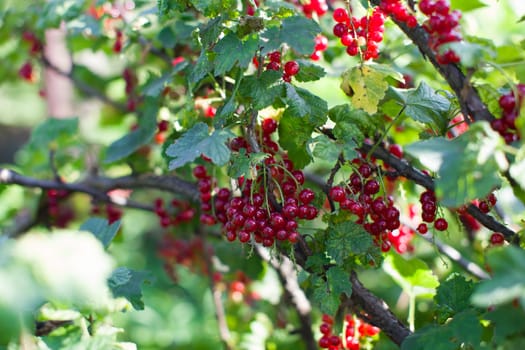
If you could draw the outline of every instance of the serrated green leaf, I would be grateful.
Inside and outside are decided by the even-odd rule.
[[[207,17],[212,18],[224,13],[233,10],[236,6],[238,1],[232,0],[188,0],[198,11],[203,13]]]
[[[330,290],[328,284],[320,277],[315,275],[311,275],[312,283],[314,289],[312,295],[312,300],[314,304],[319,306],[321,312],[325,313],[329,315],[335,315],[340,304],[340,294],[335,293]]]
[[[295,61],[299,64],[300,68],[299,72],[293,77],[300,82],[316,81],[326,75],[324,68],[318,65],[314,64],[307,60],[302,59],[298,59]]]
[[[452,329],[446,327],[441,327],[433,325],[428,325],[419,329],[415,332],[406,337],[401,345],[401,350],[457,350],[458,344],[446,340],[450,339],[453,335]]]
[[[348,146],[345,146],[345,150],[350,155],[355,150],[356,144],[364,141],[366,135],[373,135],[377,130],[381,130],[381,126],[378,119],[372,116],[360,109],[353,109],[347,104],[336,106],[330,109],[329,114],[330,119],[336,123],[335,127],[333,129],[334,136]],[[345,159],[351,159],[355,156],[348,157],[345,155]]]
[[[289,157],[297,168],[302,168],[311,162],[311,156],[307,149],[308,144],[310,141],[314,126],[310,125],[303,119],[291,116],[288,114],[284,114],[280,120],[278,129],[279,137],[279,142],[282,148],[286,149]]]
[[[305,117],[310,125],[317,126],[323,125],[326,121],[328,110],[327,102],[305,89],[286,83],[285,85],[286,93],[286,97],[285,101],[288,105],[288,108],[284,111],[284,116],[299,117]]]
[[[214,164],[219,165],[224,165],[230,160],[230,151],[226,144],[227,139],[234,136],[232,132],[226,129],[214,130],[210,135],[208,129],[210,128],[205,123],[199,122],[193,126],[190,130],[186,131],[182,136],[166,149],[166,155],[174,159],[169,162],[169,169],[172,170],[178,168],[194,160],[202,154],[211,159]]]
[[[332,224],[327,228],[326,247],[328,255],[339,265],[344,263],[346,259],[358,256],[366,255],[371,250],[375,247],[372,239],[370,235],[362,226],[350,221],[345,221]]]
[[[267,153],[251,153],[247,154],[246,149],[242,148],[236,156],[232,158],[232,163],[228,169],[228,175],[232,178],[239,178],[240,176],[244,176],[248,179],[252,179],[255,168],[256,165],[261,163],[263,160],[269,156]]]
[[[327,282],[332,293],[339,295],[344,294],[349,297],[351,296],[352,292],[352,285],[350,281],[349,273],[342,268],[337,266],[335,266],[328,269],[326,273]]]
[[[460,346],[478,346],[481,340],[482,328],[474,310],[468,310],[457,315],[447,324],[442,326],[430,325],[423,327],[407,337],[403,342],[401,346],[401,350],[455,350],[460,348]]]
[[[209,60],[207,54],[207,50],[203,49],[200,54],[193,68],[188,76],[188,81],[193,84],[197,83],[209,73],[212,69],[212,65]]]
[[[470,298],[474,288],[474,283],[471,281],[467,281],[462,275],[455,273],[448,277],[446,281],[442,282],[438,287],[434,299],[436,306],[438,320],[440,323],[445,322],[448,318],[452,317],[457,313],[464,311],[470,307]]]
[[[149,80],[145,85],[142,90],[145,96],[156,97],[160,96],[164,88],[173,78],[177,73],[181,71],[187,67],[189,63],[185,61],[178,64],[174,67],[168,72],[159,77],[155,77]]]
[[[206,48],[217,40],[222,32],[223,28],[222,24],[224,19],[221,15],[217,17],[212,19],[206,23],[201,25],[199,28],[199,34],[203,47]]]
[[[385,78],[389,75],[373,65],[364,64],[352,68],[343,73],[342,77],[341,88],[351,99],[352,104],[355,108],[359,108],[370,114],[375,114],[378,110],[379,103],[384,97],[389,85]]]
[[[252,35],[242,42],[235,33],[230,33],[223,38],[214,46],[214,52],[217,54],[214,60],[214,75],[222,75],[232,69],[237,64],[242,68],[246,68],[251,61],[258,48],[258,40],[256,35]]]
[[[510,304],[505,305],[501,305],[497,307],[492,311],[486,314],[484,318],[492,322],[490,323],[494,328],[494,333],[493,342],[496,344],[501,344],[506,339],[521,333],[525,332],[525,313],[522,308],[517,308]],[[510,349],[521,349],[519,348],[507,348]]]
[[[441,137],[417,142],[405,147],[407,153],[417,157],[419,161],[429,169],[438,173],[436,181],[436,193],[441,203],[448,207],[458,207],[475,198],[483,198],[495,188],[501,184],[501,180],[497,173],[501,170],[505,170],[507,165],[503,154],[501,150],[502,140],[490,127],[487,122],[476,122],[470,126],[470,129],[451,141]]]
[[[325,253],[315,253],[315,254],[308,256],[308,257],[305,264],[305,268],[307,269],[311,269],[315,271],[320,271],[324,270],[325,265],[327,265],[330,263],[330,259],[327,257]]]
[[[451,107],[450,101],[442,95],[437,93],[428,85],[423,82],[415,89],[401,89],[391,88],[388,96],[394,99],[399,103],[399,111],[403,110],[401,114],[409,117],[414,120],[422,123],[434,129],[437,128],[442,135],[445,132],[448,122],[447,116]]]
[[[85,222],[81,225],[80,230],[90,232],[107,248],[117,233],[120,227],[120,221],[117,221],[111,224],[110,225],[106,219],[98,218],[90,218]]]
[[[136,310],[144,310],[144,303],[142,299],[142,286],[144,283],[152,281],[150,273],[146,271],[137,271],[124,267],[116,268],[108,279],[108,285],[114,297],[124,297],[129,301]]]
[[[322,159],[329,162],[336,162],[342,150],[342,145],[336,143],[331,140],[328,136],[324,135],[320,135],[311,140],[310,144],[313,145],[313,149],[312,154],[315,158]]]
[[[451,0],[451,8],[459,10],[463,12],[467,12],[482,8],[487,6],[487,4],[480,0]]]
[[[259,77],[253,75],[244,78],[239,88],[239,94],[244,97],[250,99],[253,108],[259,110],[271,105],[279,98],[285,96],[284,86],[281,82],[282,73],[272,70],[268,70],[261,73]]]
[[[144,102],[144,106],[142,110],[141,116],[138,120],[138,128],[130,132],[121,138],[115,141],[108,147],[104,161],[106,163],[114,162],[122,159],[130,155],[143,145],[149,143],[155,134],[157,127],[157,121],[156,121],[159,108],[157,98],[147,97]]]
[[[432,272],[426,263],[422,260],[416,258],[406,259],[399,254],[391,253],[385,259],[382,266],[385,272],[391,276],[406,292],[412,295],[418,295],[433,296],[435,293],[435,289],[439,284],[437,277]]]
[[[293,16],[285,18],[282,22],[281,31],[281,37],[283,42],[286,43],[295,51],[300,55],[310,55],[314,50],[315,44],[314,39],[322,30],[316,22],[303,16]]]
[[[525,302],[525,274],[522,273],[525,269],[525,252],[520,248],[513,246],[506,247],[490,250],[487,257],[488,263],[492,270],[493,274],[491,279],[480,282],[472,295],[472,303],[478,306],[485,307],[509,303],[515,299],[521,300],[522,303]]]

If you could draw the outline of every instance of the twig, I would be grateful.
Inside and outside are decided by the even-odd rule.
[[[88,95],[94,97],[118,110],[123,111],[128,111],[125,105],[117,102],[109,98],[105,94],[86,83],[74,76],[73,71],[65,72],[61,70],[55,66],[43,55],[41,59],[44,66],[54,71],[58,74],[71,80],[73,83],[79,90]]]
[[[309,301],[303,291],[300,287],[297,280],[297,272],[293,262],[288,257],[281,255],[278,260],[270,256],[268,250],[259,245],[255,245],[256,253],[273,267],[277,273],[286,295],[287,295],[298,315],[301,325],[300,334],[305,343],[307,350],[317,350],[317,343],[312,331],[311,306]]]

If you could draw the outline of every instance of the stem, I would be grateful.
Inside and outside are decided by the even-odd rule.
[[[408,294],[409,294],[409,313],[408,318],[409,328],[413,333],[415,329],[415,316],[416,300],[416,296],[413,290],[412,286],[411,289]]]

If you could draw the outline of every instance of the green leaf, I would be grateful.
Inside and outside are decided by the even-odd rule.
[[[222,24],[224,20],[222,16],[217,17],[212,19],[206,23],[201,25],[199,28],[199,34],[203,47],[206,48],[217,40],[222,32],[223,28]]]
[[[478,306],[483,307],[508,303],[516,299],[520,300],[523,306],[525,303],[525,274],[522,272],[525,271],[525,251],[515,246],[509,246],[504,248],[492,249],[490,250],[487,257],[488,263],[492,270],[493,274],[491,279],[480,282],[476,288],[472,296],[472,303]]]
[[[251,153],[247,154],[246,149],[242,148],[236,156],[232,158],[232,163],[228,169],[228,175],[232,178],[239,178],[240,176],[244,176],[249,179],[253,179],[253,175],[255,170],[256,165],[261,163],[263,160],[269,156],[267,153]]]
[[[440,94],[436,93],[433,89],[423,82],[415,89],[401,89],[391,88],[389,96],[396,100],[399,104],[399,110],[403,109],[402,114],[409,117],[414,120],[422,123],[432,128],[437,128],[442,135],[445,132],[448,122],[447,116],[451,107],[449,100]]]
[[[348,258],[359,256],[366,257],[372,250],[377,249],[370,235],[362,226],[348,220],[343,222],[333,223],[327,228],[326,247],[328,255],[339,265],[343,264]]]
[[[212,18],[229,11],[233,10],[237,4],[237,1],[233,0],[188,0],[198,11],[203,13],[207,17]]]
[[[451,329],[447,327],[441,327],[433,325],[428,325],[419,329],[414,333],[405,338],[401,346],[401,350],[457,350],[459,345],[447,340],[453,337],[453,333]]]
[[[474,288],[474,283],[471,281],[467,281],[462,275],[455,273],[448,277],[446,281],[442,282],[438,287],[434,299],[436,306],[436,313],[439,322],[443,322],[457,313],[464,311],[470,307],[470,298]]]
[[[239,88],[239,94],[245,98],[249,99],[254,109],[259,110],[271,105],[280,97],[284,97],[285,93],[284,86],[281,82],[282,73],[272,70],[268,70],[261,73],[260,77],[253,75],[244,78]]]
[[[188,81],[193,84],[197,83],[209,73],[212,69],[212,65],[209,60],[207,54],[207,50],[203,49],[200,54],[193,68],[188,76]]]
[[[227,129],[215,130],[210,135],[208,131],[209,128],[207,124],[200,122],[193,126],[190,130],[186,131],[183,135],[167,148],[166,155],[174,159],[169,162],[169,169],[172,170],[178,168],[194,160],[202,154],[210,158],[215,165],[224,165],[230,160],[230,151],[226,144],[227,139],[235,135]]]
[[[144,303],[142,299],[142,285],[146,282],[151,282],[150,273],[145,271],[138,271],[123,267],[119,267],[113,271],[112,275],[108,278],[108,285],[113,294],[114,297],[124,297],[129,301],[136,310],[144,310]]]
[[[256,35],[252,35],[242,42],[235,33],[229,33],[216,44],[213,51],[217,54],[214,60],[214,67],[215,65],[214,74],[217,75],[222,75],[232,69],[236,63],[242,68],[246,68],[251,61],[258,48],[258,40]]]
[[[311,63],[311,61],[302,59],[298,59],[296,60],[300,67],[299,71],[294,77],[297,81],[302,82],[315,81],[321,78],[326,75],[324,68],[318,65]]]
[[[342,268],[337,266],[328,269],[326,273],[327,281],[329,287],[332,292],[338,295],[343,294],[350,297],[352,293],[352,285],[350,281],[349,273]]]
[[[122,159],[130,155],[143,145],[149,143],[155,134],[157,126],[157,121],[156,121],[159,108],[158,102],[156,98],[148,97],[144,100],[144,105],[141,116],[138,120],[138,128],[130,132],[121,138],[115,141],[108,147],[104,161],[106,163],[114,162]]]
[[[379,103],[384,97],[389,85],[386,79],[389,75],[373,65],[363,64],[352,68],[343,73],[342,77],[341,88],[347,95],[351,97],[352,104],[354,107],[362,109],[369,114],[373,114],[377,112]]]
[[[322,126],[326,121],[328,110],[327,102],[305,89],[286,83],[285,85],[286,91],[286,97],[285,101],[288,105],[288,107],[284,113],[284,116],[305,117],[312,126]]]
[[[51,143],[55,141],[62,136],[73,135],[78,134],[78,118],[56,119],[58,118],[48,118],[33,129],[29,142],[30,146],[37,148],[49,148]]]
[[[330,162],[336,162],[339,156],[342,151],[342,145],[332,141],[328,136],[324,135],[320,135],[311,140],[310,144],[313,145],[313,150],[312,155],[316,158],[324,160]]]
[[[293,162],[296,168],[302,168],[311,162],[311,157],[307,149],[307,146],[310,141],[314,126],[308,124],[303,119],[291,116],[285,113],[279,122],[278,134],[279,132],[279,142],[282,148],[288,151],[288,156]]]
[[[318,305],[322,313],[325,313],[329,315],[335,315],[340,304],[340,294],[335,293],[331,291],[328,284],[320,277],[316,275],[312,275],[311,278],[313,280],[312,284],[314,288],[312,296],[312,302],[317,305]]]
[[[181,71],[190,64],[186,61],[185,61],[178,64],[174,67],[168,72],[164,74],[160,77],[156,77],[148,81],[143,88],[143,93],[145,96],[158,97],[160,96],[164,88],[173,78],[177,73]]]
[[[334,106],[329,112],[330,119],[336,123],[335,127],[333,129],[334,136],[339,140],[343,141],[343,144],[348,144],[349,146],[344,148],[352,147],[355,148],[357,143],[362,143],[367,135],[372,135],[381,129],[381,123],[379,119],[369,115],[364,111],[360,109],[353,109],[347,104]],[[348,157],[345,153],[345,158],[350,159],[355,157]]]
[[[315,44],[314,39],[322,30],[316,22],[303,16],[291,16],[293,17],[288,17],[283,20],[280,33],[281,34],[282,42],[286,43],[300,55],[310,55],[314,50]]]
[[[480,0],[451,0],[451,8],[459,10],[463,12],[467,12],[482,8],[487,6],[487,4]]]
[[[475,347],[481,342],[482,328],[474,310],[468,310],[457,315],[447,324],[442,326],[430,325],[423,327],[407,337],[403,342],[401,346],[401,350],[456,350],[465,345],[467,349],[469,345]]]
[[[418,158],[421,163],[432,171],[437,171],[438,175],[436,182],[436,194],[443,205],[449,207],[459,207],[470,200],[477,198],[483,198],[495,188],[501,184],[501,180],[497,173],[501,170],[505,170],[507,165],[501,149],[503,140],[490,127],[487,122],[476,122],[470,126],[468,131],[452,140],[448,140],[440,137],[414,143],[405,147],[406,152]]]
[[[486,314],[484,318],[492,322],[490,323],[494,328],[494,332],[493,343],[497,344],[501,344],[505,339],[518,334],[523,334],[525,331],[525,313],[522,308],[517,308],[511,304],[497,306],[494,310]],[[507,348],[510,349],[520,349],[518,348]],[[523,339],[523,336],[519,337]]]
[[[107,248],[117,233],[120,227],[120,221],[117,221],[111,224],[110,225],[106,219],[98,218],[90,218],[85,222],[81,225],[80,230],[90,232]]]
[[[431,296],[435,294],[435,289],[439,284],[437,277],[432,272],[426,263],[422,260],[416,258],[406,259],[399,254],[391,253],[385,259],[382,266],[385,272],[391,276],[406,292],[412,295],[422,295]]]
[[[315,254],[308,256],[308,257],[305,264],[305,268],[307,269],[311,269],[315,271],[320,271],[324,270],[325,266],[329,264],[331,260],[327,257],[325,253],[315,253]]]

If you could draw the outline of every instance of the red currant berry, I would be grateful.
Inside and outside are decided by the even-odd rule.
[[[440,218],[436,220],[434,224],[435,229],[439,231],[445,231],[448,227],[448,223],[445,218]]]
[[[490,240],[491,244],[494,245],[502,245],[504,242],[504,237],[501,233],[497,232],[495,232],[491,235]]]
[[[284,68],[284,72],[286,75],[293,76],[297,74],[299,72],[300,68],[299,64],[295,61],[289,61],[285,63]]]

